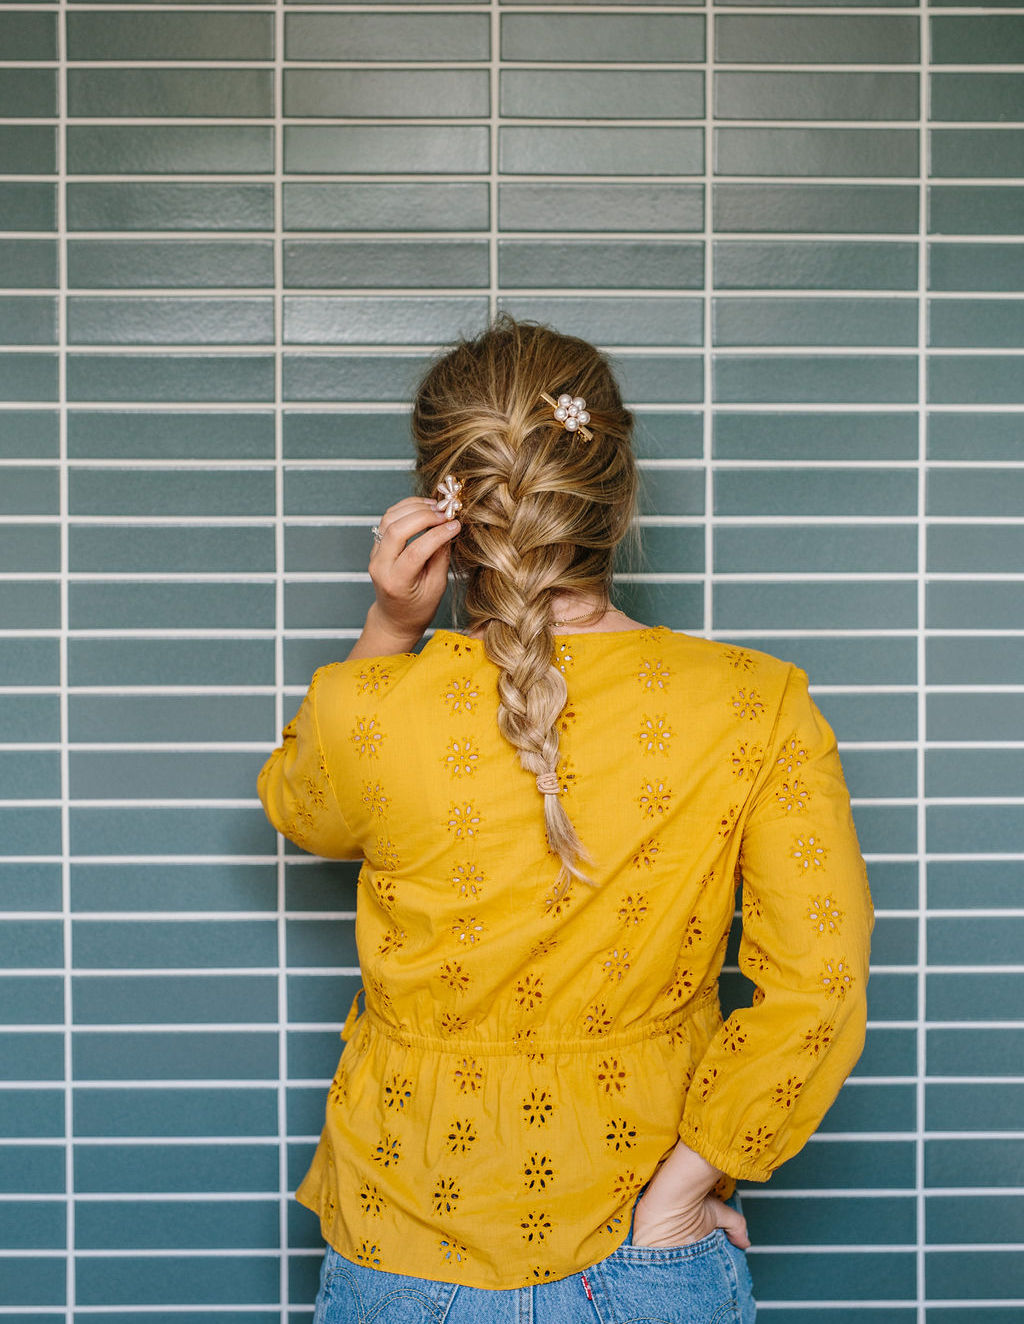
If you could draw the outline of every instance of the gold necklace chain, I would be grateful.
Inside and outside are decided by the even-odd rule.
[[[580,622],[594,616],[596,611],[596,607],[589,612],[582,615],[569,618],[554,619],[550,622],[553,626],[557,626]],[[609,607],[601,613],[602,616],[608,614],[623,614],[617,609]]]

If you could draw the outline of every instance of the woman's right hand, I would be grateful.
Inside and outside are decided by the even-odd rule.
[[[711,1189],[722,1173],[680,1141],[658,1169],[634,1209],[632,1244],[637,1247],[666,1248],[687,1245],[702,1239],[721,1227],[733,1244],[742,1249],[750,1247],[745,1218],[738,1211],[713,1195]]]

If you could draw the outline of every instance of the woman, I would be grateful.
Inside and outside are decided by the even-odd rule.
[[[871,907],[834,736],[809,696],[805,673],[768,655],[640,624],[610,604],[613,554],[634,520],[637,476],[627,412],[605,358],[585,342],[503,316],[476,340],[460,343],[427,372],[412,414],[420,492],[384,513],[369,565],[377,597],[349,660],[318,670],[302,707],[260,777],[260,796],[273,823],[300,846],[327,857],[363,857],[356,924],[366,1011],[353,1004],[320,1144],[297,1198],[318,1213],[327,1240],[316,1324],[356,1321],[699,1321],[752,1320],[745,1223],[732,1195],[736,1180],[763,1181],[809,1138],[862,1050]],[[722,1022],[717,983],[740,882],[744,904],[740,968],[756,985],[752,1004]],[[438,630],[413,654],[444,593],[450,566],[461,589],[466,633]]]

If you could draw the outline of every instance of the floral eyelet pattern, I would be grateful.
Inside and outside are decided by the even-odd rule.
[[[673,734],[666,715],[662,714],[651,716],[643,714],[637,736],[642,754],[668,754]]]
[[[544,1190],[553,1182],[555,1175],[553,1161],[546,1153],[532,1152],[528,1156],[523,1168],[524,1186],[529,1190]]]
[[[641,662],[637,675],[637,679],[642,689],[647,690],[665,690],[668,686],[671,676],[671,670],[659,659],[655,661],[647,660]]]
[[[829,895],[810,897],[810,904],[806,913],[814,931],[821,935],[839,933],[843,917],[843,913]]]
[[[671,804],[672,794],[664,780],[659,778],[646,780],[643,784],[637,802],[640,808],[641,815],[647,818],[659,818],[667,813]]]
[[[480,754],[473,740],[468,737],[451,740],[441,761],[444,768],[453,778],[470,777],[476,772],[480,761]]]
[[[356,722],[350,733],[350,739],[360,757],[373,758],[380,754],[385,737],[378,718],[374,716],[357,718]]]
[[[628,1150],[634,1147],[638,1140],[638,1129],[636,1124],[621,1116],[610,1119],[606,1124],[605,1143],[608,1149],[616,1153]]]

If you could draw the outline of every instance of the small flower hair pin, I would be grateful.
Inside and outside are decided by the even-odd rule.
[[[440,511],[448,521],[453,519],[456,513],[462,509],[462,503],[459,498],[464,484],[449,473],[436,488],[436,500]]]
[[[586,408],[586,401],[582,396],[573,397],[567,393],[563,393],[558,397],[557,401],[545,392],[541,392],[541,398],[552,407],[555,419],[560,422],[567,431],[578,434],[587,442],[593,440],[593,433],[585,426],[590,420],[590,415]]]

